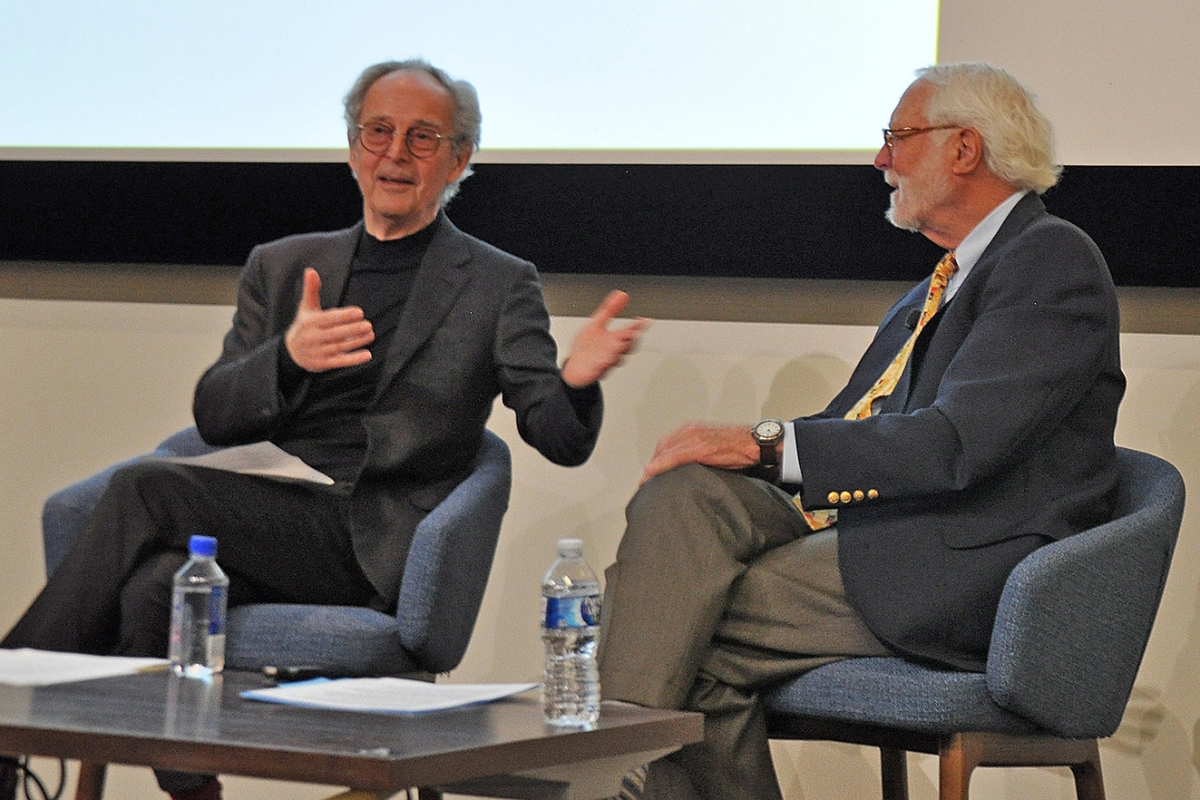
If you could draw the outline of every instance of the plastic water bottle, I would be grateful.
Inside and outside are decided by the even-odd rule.
[[[214,537],[194,535],[189,540],[190,558],[174,576],[174,582],[169,647],[169,658],[173,670],[178,674],[190,677],[207,677],[224,670],[228,578],[216,563],[217,541]]]
[[[543,708],[546,721],[553,725],[586,726],[597,722],[600,709],[600,689],[596,658],[597,635],[599,631],[601,599],[600,585],[595,574],[583,557],[583,542],[578,539],[561,539],[557,545],[558,557],[544,577],[542,590],[544,602],[543,633],[546,655],[543,683]]]

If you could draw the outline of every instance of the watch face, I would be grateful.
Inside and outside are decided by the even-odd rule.
[[[775,438],[782,434],[782,426],[779,420],[769,419],[761,421],[755,426],[754,431],[755,436],[762,440],[770,440]]]

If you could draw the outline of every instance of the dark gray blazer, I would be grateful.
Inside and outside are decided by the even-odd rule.
[[[549,333],[549,320],[535,267],[458,230],[442,212],[388,351],[375,399],[364,419],[369,444],[359,477],[348,491],[354,549],[364,570],[383,597],[395,597],[409,538],[418,521],[463,479],[478,448],[496,395],[514,411],[521,436],[554,463],[573,466],[588,459],[598,435],[602,412],[598,388],[584,420],[578,419],[558,370],[556,346]],[[286,439],[289,416],[306,401],[304,388],[285,399],[279,388],[277,360],[281,339],[299,307],[304,268],[313,267],[321,276],[322,307],[335,307],[342,294],[362,227],[362,222],[348,230],[293,236],[255,248],[241,274],[235,315],[218,361],[200,378],[193,403],[197,428],[208,443],[223,445]]]
[[[1031,193],[1020,201],[952,299],[923,332],[902,382],[877,415],[859,422],[840,418],[882,371],[911,332],[905,324],[912,309],[921,307],[929,281],[916,287],[889,311],[846,387],[820,415],[795,421],[806,508],[838,508],[840,568],[848,596],[875,634],[899,653],[965,669],[982,669],[1002,584],[1016,562],[1041,544],[1076,533],[1109,518],[1117,480],[1113,433],[1125,382],[1120,366],[1118,305],[1110,274],[1099,250],[1084,232],[1047,213],[1041,199]]]

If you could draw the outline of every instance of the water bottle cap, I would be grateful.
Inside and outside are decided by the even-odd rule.
[[[189,538],[189,551],[191,555],[212,558],[216,556],[217,548],[217,540],[212,536],[194,535]]]
[[[557,546],[558,556],[563,557],[573,556],[577,557],[582,555],[584,544],[582,539],[576,538],[565,538],[558,540]]]

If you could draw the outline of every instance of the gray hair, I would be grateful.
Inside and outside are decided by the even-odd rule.
[[[1047,117],[1037,108],[1034,96],[1003,69],[983,62],[963,62],[933,66],[916,71],[918,79],[932,85],[935,91],[927,103],[925,114],[928,125],[961,125],[976,128],[983,138],[985,164],[992,173],[1005,182],[1041,194],[1056,184],[1063,168],[1056,161],[1053,128]]]
[[[344,99],[344,115],[350,140],[354,141],[359,135],[358,129],[365,97],[372,85],[381,78],[394,72],[409,71],[423,72],[431,77],[451,94],[454,107],[450,142],[456,156],[461,155],[464,150],[472,157],[479,146],[481,131],[481,114],[477,92],[472,84],[464,80],[454,80],[444,71],[421,59],[408,59],[401,61],[387,61],[370,66],[362,72]],[[462,182],[473,173],[470,164],[454,182],[447,185],[441,197],[441,204],[445,205],[456,195]]]

